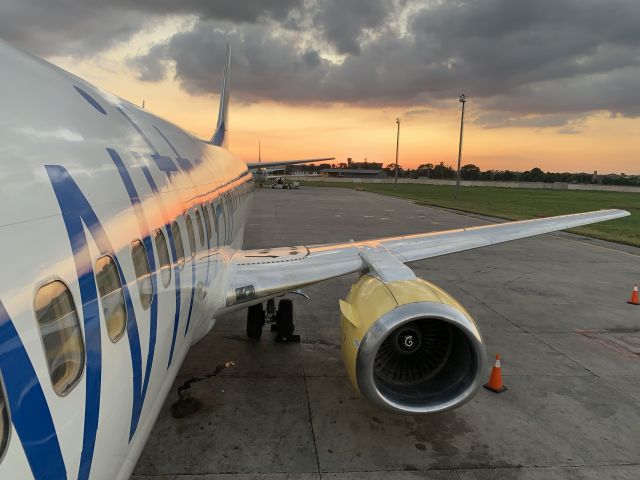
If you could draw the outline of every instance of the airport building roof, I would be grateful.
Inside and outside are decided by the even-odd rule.
[[[382,170],[378,169],[374,170],[370,169],[360,169],[338,168],[331,168],[329,169],[325,169],[321,170],[321,173],[331,173],[354,174],[368,174],[375,175],[379,174]]]

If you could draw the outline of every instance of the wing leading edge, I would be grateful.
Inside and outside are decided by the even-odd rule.
[[[227,292],[227,309],[233,309],[241,307],[318,282],[354,272],[371,270],[380,275],[406,274],[402,264],[533,236],[628,216],[629,212],[622,210],[603,210],[598,211],[444,231],[376,239],[356,242],[322,245],[239,251],[234,257],[232,266],[235,270]]]

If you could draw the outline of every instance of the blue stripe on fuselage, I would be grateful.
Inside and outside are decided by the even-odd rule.
[[[159,128],[154,125],[152,126],[164,140],[176,156],[176,161],[182,170],[188,173],[193,167],[189,160],[181,156],[174,146]],[[192,252],[192,282],[190,296],[189,308],[185,328],[184,335],[187,335],[189,328],[192,314],[196,284],[196,263],[195,252]],[[171,346],[170,354],[168,364],[168,368],[171,364],[176,340],[176,336],[178,325],[178,316],[174,324],[173,336]],[[209,273],[209,259],[207,265],[207,280]],[[207,246],[209,247],[209,242],[207,242]]]
[[[96,215],[88,201],[72,178],[64,167],[55,165],[45,165],[46,169],[59,204],[71,246],[81,295],[86,349],[86,381],[85,414],[82,447],[78,477],[83,480],[89,478],[94,451],[100,411],[100,395],[102,363],[100,316],[98,307],[96,286],[92,262],[83,225],[86,225],[100,251],[110,254],[115,260],[116,256]]]
[[[164,172],[169,179],[171,174],[177,172],[178,169],[171,158],[160,154],[148,137],[126,112],[122,108],[118,107],[119,111],[142,138],[152,152],[151,157],[158,169]],[[181,308],[180,274],[177,262],[174,239],[170,226],[169,224],[166,228],[168,238],[175,264],[174,270],[175,276],[176,303],[172,341],[171,342],[167,368],[171,365],[176,342]],[[142,166],[143,173],[155,195],[159,193],[157,186],[146,166]],[[158,132],[166,141],[166,137],[156,128]],[[157,199],[162,202],[161,196]],[[165,220],[170,221],[170,219]]]
[[[143,242],[150,268],[152,285],[152,301],[150,307],[150,321],[149,342],[145,372],[143,378],[141,373],[142,365],[140,337],[135,316],[130,314],[133,310],[132,306],[127,306],[128,317],[127,328],[131,356],[133,375],[133,404],[130,428],[129,441],[133,436],[136,430],[144,403],[152,369],[155,351],[157,334],[157,314],[158,308],[157,285],[157,275],[152,243],[147,223],[138,193],[127,169],[118,153],[110,148],[106,149],[116,166],[131,202],[140,230],[144,235]]]
[[[188,173],[193,169],[193,165],[191,163],[188,159],[183,157],[179,154],[177,150],[169,140],[168,138],[157,126],[153,125],[153,127],[157,132],[164,140],[176,156],[176,161],[182,170]]]
[[[22,445],[33,475],[36,480],[48,478],[68,478],[58,439],[49,408],[41,386],[39,382],[30,359],[10,317],[1,301],[0,302],[0,369],[4,383],[12,422]]]
[[[166,228],[172,255],[174,259],[174,265],[175,287],[176,293],[175,312],[173,329],[167,368],[169,368],[172,362],[176,342],[181,310],[181,281],[180,272],[172,229],[167,224]],[[149,170],[146,166],[141,166],[142,170],[154,194],[158,194],[159,192],[158,188]]]

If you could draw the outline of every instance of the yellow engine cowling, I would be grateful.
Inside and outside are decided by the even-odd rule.
[[[364,274],[352,287],[346,301],[340,300],[341,317],[340,330],[342,356],[349,378],[358,392],[372,404],[395,413],[414,414],[436,413],[458,407],[470,399],[477,391],[486,372],[487,359],[484,344],[476,323],[466,310],[450,295],[438,287],[421,279],[407,280],[385,283],[376,277]]]

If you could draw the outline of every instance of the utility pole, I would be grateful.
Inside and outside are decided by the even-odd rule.
[[[396,154],[395,161],[394,182],[394,189],[397,184],[398,182],[398,167],[399,149],[399,145],[400,123],[400,119],[396,117],[397,129],[397,135]]]
[[[462,154],[463,134],[464,118],[465,104],[468,98],[462,93],[459,97],[459,101],[462,105],[460,130],[458,162],[457,169],[456,186],[454,198],[457,200],[459,191],[460,181],[461,160]]]

